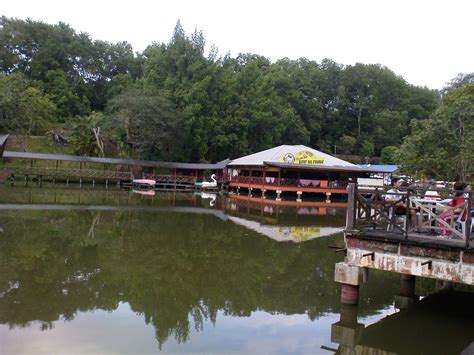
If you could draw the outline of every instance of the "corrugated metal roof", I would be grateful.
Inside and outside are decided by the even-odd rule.
[[[331,171],[338,171],[361,172],[366,172],[362,169],[357,165],[349,166],[336,166],[316,165],[294,164],[281,163],[273,162],[264,162],[265,165],[272,166],[276,166],[281,168],[294,169],[304,170]]]
[[[308,166],[331,167],[351,167],[357,169],[357,165],[351,163],[322,152],[303,145],[283,145],[266,150],[240,158],[233,160],[228,166],[262,166],[266,163],[284,163],[283,158],[288,154],[295,156],[298,152],[307,151],[311,153],[316,157],[324,159],[324,163],[316,165],[306,165]],[[303,166],[307,164],[290,164],[296,166]]]
[[[197,170],[221,170],[225,168],[230,160],[228,159],[222,161],[215,164],[182,163],[174,162],[152,161],[125,159],[105,158],[81,156],[76,156],[61,154],[32,153],[28,152],[4,151],[3,156],[9,158],[35,159],[44,160],[53,160],[96,163],[122,165],[131,165],[148,167],[159,168],[184,169]]]
[[[399,169],[399,165],[393,165],[375,164],[359,164],[360,167],[366,171],[371,172],[371,171],[376,172],[392,173]]]

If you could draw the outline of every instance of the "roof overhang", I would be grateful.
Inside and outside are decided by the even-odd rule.
[[[4,151],[3,157],[7,158],[30,159],[65,161],[106,164],[123,165],[130,165],[147,167],[160,168],[180,169],[199,170],[223,170],[227,165],[230,160],[224,160],[215,164],[181,163],[175,162],[151,161],[126,159],[107,158],[79,156],[60,154],[32,153],[28,152]]]
[[[264,162],[265,165],[269,166],[273,166],[286,169],[300,170],[319,171],[326,171],[326,172],[330,171],[349,172],[365,172],[357,166],[338,166],[316,165],[293,164],[274,162]]]
[[[293,164],[274,162],[263,162],[267,166],[273,166],[288,169],[302,170],[319,171],[328,171],[351,172],[374,173],[381,173],[386,172],[375,168],[369,169],[371,168],[362,168],[356,165],[354,166],[338,166],[316,165]]]

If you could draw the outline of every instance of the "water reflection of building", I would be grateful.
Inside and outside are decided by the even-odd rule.
[[[280,242],[287,241],[300,242],[310,240],[319,237],[326,236],[342,232],[343,228],[318,226],[283,226],[267,225],[254,221],[232,216],[228,216],[228,219],[236,223],[273,239]]]
[[[299,225],[314,225],[323,220],[329,226],[339,227],[344,225],[345,211],[346,203],[338,203],[314,202],[301,203],[275,204],[276,201],[244,196],[231,195],[225,199],[223,208],[226,214],[234,215],[267,223],[284,225],[297,223]]]
[[[345,210],[340,207],[345,204],[337,203],[311,202],[312,204],[301,205],[293,203],[288,205],[275,204],[273,200],[232,195],[225,199],[224,210],[229,219],[235,223],[269,237],[277,241],[288,241],[299,242],[333,234],[340,233],[344,224],[344,214]]]
[[[0,196],[3,202],[0,206],[0,210],[75,210],[155,212],[211,214],[222,220],[230,219],[235,223],[279,241],[303,241],[340,232],[344,224],[345,212],[345,203],[339,202],[328,203],[319,201],[305,201],[298,203],[294,201],[282,201],[277,203],[273,200],[234,195],[224,196],[202,192],[198,193],[181,193],[159,192],[152,196],[136,195],[127,190],[119,189],[78,189],[38,187],[27,188],[18,186],[0,189]]]

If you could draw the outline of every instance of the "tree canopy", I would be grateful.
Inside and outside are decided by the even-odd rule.
[[[401,148],[400,157],[405,169],[412,173],[420,173],[439,178],[469,180],[474,173],[474,155],[472,149],[474,142],[474,84],[469,84],[450,91],[444,96],[441,104],[429,120],[412,122],[412,134],[406,138]]]
[[[229,55],[220,56],[214,47],[206,53],[206,42],[202,31],[187,35],[178,21],[169,43],[152,43],[141,53],[135,53],[127,42],[112,43],[91,39],[87,33],[78,33],[66,24],[51,25],[31,20],[26,21],[0,17],[0,93],[6,90],[8,81],[21,75],[29,93],[28,100],[35,102],[33,114],[17,109],[12,116],[8,100],[0,100],[0,112],[6,112],[17,121],[17,125],[7,125],[3,113],[1,129],[11,131],[18,127],[29,127],[28,132],[37,134],[65,123],[73,122],[75,117],[88,117],[93,111],[105,114],[100,125],[116,128],[100,130],[112,142],[128,149],[128,154],[149,159],[176,159],[192,162],[205,162],[237,157],[281,144],[305,144],[329,153],[334,151],[365,156],[380,156],[385,147],[400,147],[404,138],[428,125],[436,115],[442,120],[455,113],[442,113],[439,107],[446,107],[446,98],[441,105],[438,91],[411,85],[388,68],[379,64],[365,64],[343,65],[328,59],[318,62],[304,58],[293,60],[285,58],[273,62],[257,54],[241,53],[234,58]],[[451,92],[471,81],[471,74],[461,74],[442,92],[444,98],[453,97]],[[403,152],[414,147],[408,139]],[[407,157],[406,165],[412,165]]]

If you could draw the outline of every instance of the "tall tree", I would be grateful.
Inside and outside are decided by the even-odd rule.
[[[420,172],[441,178],[469,180],[472,176],[474,171],[474,155],[472,149],[474,142],[474,84],[469,84],[447,94],[443,99],[442,104],[431,119],[413,122],[412,134],[406,138],[400,152],[400,157],[403,165],[409,172]]]
[[[116,124],[115,127],[123,127],[129,145],[145,159],[168,160],[183,160],[182,151],[184,144],[180,130],[181,118],[173,103],[164,97],[147,95],[137,90],[133,90],[124,93],[111,100],[109,108]]]
[[[24,135],[35,135],[42,134],[46,131],[48,127],[56,122],[56,107],[51,101],[48,96],[36,88],[32,87],[23,75],[18,73],[9,75],[0,75],[0,129],[9,133],[18,133]]]

